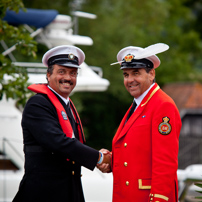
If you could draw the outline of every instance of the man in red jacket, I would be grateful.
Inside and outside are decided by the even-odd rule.
[[[159,202],[178,202],[178,196],[177,172],[178,164],[178,149],[179,137],[181,126],[181,119],[177,108],[173,100],[161,90],[157,83],[154,82],[155,78],[155,70],[160,64],[160,60],[155,54],[162,52],[168,49],[168,45],[159,43],[148,47],[144,49],[143,48],[130,46],[119,51],[117,58],[123,72],[124,80],[124,84],[127,90],[134,99],[133,104],[128,110],[123,118],[117,131],[113,139],[112,146],[112,162],[111,169],[113,173],[114,180],[113,185],[113,202],[146,202],[150,201]],[[108,167],[100,166],[100,169],[106,172]]]

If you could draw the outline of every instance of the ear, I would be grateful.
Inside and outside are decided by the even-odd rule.
[[[48,73],[46,75],[48,83],[50,80],[50,73]]]
[[[155,78],[155,70],[153,69],[149,71],[149,75],[151,82],[152,80],[152,83]]]

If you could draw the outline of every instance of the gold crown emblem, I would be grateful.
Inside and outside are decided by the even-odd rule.
[[[124,58],[126,62],[131,62],[134,57],[133,55],[129,54],[124,57]]]
[[[164,123],[168,123],[170,119],[168,117],[164,117],[163,119]]]

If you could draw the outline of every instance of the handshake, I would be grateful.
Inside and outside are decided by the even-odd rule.
[[[99,164],[97,164],[97,168],[102,172],[104,173],[108,173],[111,172],[111,161],[112,155],[110,151],[106,149],[102,149],[98,152],[102,153],[103,157],[103,159],[101,163]],[[100,161],[101,155],[100,153],[99,159]]]

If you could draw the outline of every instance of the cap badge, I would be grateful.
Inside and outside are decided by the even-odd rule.
[[[75,59],[75,55],[73,54],[69,54],[68,57],[70,60],[74,60]]]
[[[170,119],[167,117],[163,117],[163,122],[159,124],[159,125],[158,129],[161,134],[164,135],[168,135],[171,131],[171,127],[170,123],[168,123]]]
[[[132,60],[133,58],[134,60],[134,56],[130,54],[129,54],[124,57],[124,58],[126,62],[131,62]]]

